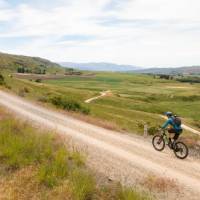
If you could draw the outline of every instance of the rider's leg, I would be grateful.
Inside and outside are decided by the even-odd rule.
[[[169,142],[170,146],[172,143],[172,139],[174,139],[175,134],[174,136],[175,132],[176,131],[172,128],[169,128],[171,129],[168,129],[169,137]]]
[[[175,150],[175,144],[180,135],[180,132],[176,132],[173,138],[173,147]]]
[[[176,132],[173,138],[175,142],[178,138],[179,138],[180,134],[181,133]]]

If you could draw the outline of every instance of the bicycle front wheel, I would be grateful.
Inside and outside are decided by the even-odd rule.
[[[159,135],[155,135],[152,140],[153,147],[158,151],[162,151],[165,147],[165,142],[163,136]]]
[[[188,155],[189,151],[187,146],[182,142],[176,142],[175,145],[174,152],[176,157],[180,159],[185,159]]]

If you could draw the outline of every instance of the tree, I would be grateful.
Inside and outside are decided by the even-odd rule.
[[[25,71],[24,67],[18,67],[17,72],[20,73],[25,73]]]

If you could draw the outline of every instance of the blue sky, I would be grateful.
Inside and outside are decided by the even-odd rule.
[[[90,62],[112,62],[120,64],[129,64],[141,66],[167,67],[172,66],[200,65],[200,4],[199,0],[94,0],[55,0],[0,0],[0,51],[9,53],[43,57],[55,61]]]

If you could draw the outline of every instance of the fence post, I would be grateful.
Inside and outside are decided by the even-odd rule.
[[[146,124],[144,124],[144,137],[147,137],[148,135],[148,125]]]

